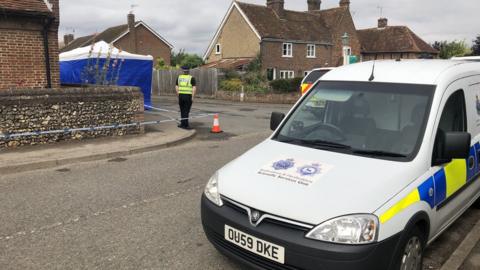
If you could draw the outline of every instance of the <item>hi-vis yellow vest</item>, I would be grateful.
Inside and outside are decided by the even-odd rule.
[[[193,93],[193,87],[191,83],[191,81],[193,77],[190,75],[180,75],[178,78],[179,95],[180,94],[187,94],[192,95]]]

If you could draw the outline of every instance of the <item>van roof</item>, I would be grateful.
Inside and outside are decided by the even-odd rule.
[[[465,70],[461,69],[457,71],[453,71],[458,67],[465,65],[465,67],[471,66],[473,71],[472,65],[476,65],[476,69],[480,74],[480,63],[473,64],[474,62],[446,60],[403,60],[399,61],[395,60],[378,60],[343,66],[335,69],[324,75],[320,80],[347,81],[361,81],[368,82],[371,75],[374,63],[375,63],[374,78],[373,82],[402,83],[436,85],[441,74],[447,71],[458,72],[466,72],[470,69]]]

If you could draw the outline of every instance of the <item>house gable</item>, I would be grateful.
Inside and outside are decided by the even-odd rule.
[[[233,2],[230,7],[221,23],[204,56],[204,61],[209,63],[212,62],[217,61],[223,58],[236,58],[255,57],[260,51],[260,43],[261,37],[242,10],[239,6],[237,2]],[[221,47],[221,54],[216,54],[215,48],[218,43]]]
[[[159,58],[163,59],[168,66],[171,61],[171,52],[172,48],[170,44],[165,42],[161,39],[154,33],[144,24],[139,23],[136,27],[137,54],[148,55],[152,55],[154,59]],[[131,44],[131,34],[128,30],[126,33],[123,34],[118,38],[111,42],[117,48],[129,51]]]
[[[143,30],[146,30],[150,32],[165,45],[173,49],[173,45],[171,44],[154,30],[145,23],[142,21],[140,21],[136,23],[135,28],[142,28],[143,26]],[[123,38],[123,37],[129,33],[128,26],[127,27],[126,31],[123,31],[123,33],[117,36],[111,43],[114,43],[118,41]]]

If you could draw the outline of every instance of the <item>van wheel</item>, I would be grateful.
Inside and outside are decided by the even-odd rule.
[[[423,254],[425,246],[425,238],[424,233],[417,227],[413,227],[402,240],[401,244],[400,244],[395,256],[395,270],[421,270],[423,262]]]

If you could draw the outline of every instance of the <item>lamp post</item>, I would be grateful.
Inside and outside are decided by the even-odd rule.
[[[350,44],[350,38],[347,32],[345,32],[341,38],[342,39],[343,51],[343,65],[348,65],[350,62],[351,49]]]

